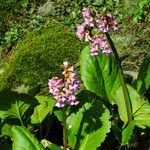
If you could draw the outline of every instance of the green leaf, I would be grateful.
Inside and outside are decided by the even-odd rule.
[[[132,135],[133,135],[133,131],[135,126],[135,122],[133,121],[132,120],[124,130],[123,129],[122,136],[122,141],[121,145],[123,146],[128,144],[129,140],[130,140]]]
[[[12,144],[13,150],[44,150],[43,146],[40,144],[39,143],[37,139],[36,139],[34,135],[33,135],[24,127],[17,126],[13,126],[12,128],[13,142],[13,146]]]
[[[96,57],[94,57],[90,56],[90,47],[88,46],[83,49],[83,50],[81,54],[81,58],[80,62],[81,68],[81,77],[84,83],[85,87],[89,90],[93,92],[107,101],[108,99],[111,104],[117,104],[120,117],[121,120],[126,124],[128,120],[127,114],[127,110],[122,88],[121,86],[118,69],[117,70],[117,65],[112,55],[106,55],[101,53]],[[141,98],[139,94],[132,88],[128,85],[128,91],[130,96],[132,109],[132,114],[134,118],[135,120],[136,118],[136,125],[137,125],[143,128],[150,125],[148,121],[149,117],[149,113],[146,112],[148,112],[149,104]],[[146,76],[149,74],[147,72],[145,75],[145,81],[148,81],[145,83],[146,87],[148,88],[148,84],[146,84],[149,80],[150,76]],[[148,56],[146,61],[145,59],[145,62],[149,62],[149,58]],[[137,115],[137,111],[141,111],[141,113],[136,116]],[[143,119],[141,118],[144,117]]]
[[[54,113],[57,118],[61,123],[62,121],[62,110],[55,110]]]
[[[37,100],[33,97],[26,94],[18,94],[17,92],[6,90],[4,90],[0,92],[0,118],[3,120],[9,117],[10,119],[10,117],[14,118],[21,119],[25,113],[29,108],[29,107],[33,107],[37,105]]]
[[[5,136],[10,136],[11,137],[12,136],[11,129],[12,126],[10,124],[6,123],[1,123],[0,128],[0,137]]]
[[[62,148],[61,147],[54,144],[49,144],[48,149],[51,150],[62,150]]]
[[[137,111],[133,116],[137,126],[144,129],[144,128],[149,127],[150,129],[150,103],[149,105],[148,101],[144,101],[143,105],[141,105],[139,109]]]
[[[34,108],[34,112],[31,117],[31,123],[34,124],[41,124],[42,122],[49,113],[52,113],[53,108],[55,105],[55,100],[47,96],[36,96],[35,98],[37,99],[40,104]]]
[[[144,95],[147,89],[149,88],[150,84],[150,53],[148,53],[143,62],[140,68],[137,79],[134,83],[134,87],[136,88],[139,93]]]
[[[133,118],[135,121],[135,125],[136,125],[142,128],[150,127],[150,105],[147,100],[146,102],[139,94],[138,94],[136,90],[134,90],[131,86],[127,86],[129,94],[131,100],[132,112]],[[116,92],[117,94],[116,98],[118,103],[118,106],[120,117],[124,119],[125,113],[126,113],[126,109],[122,103],[123,101],[124,103],[124,98],[121,86]]]
[[[118,70],[116,66],[116,63],[112,55],[106,55],[101,52],[100,53],[97,57],[90,56],[90,47],[88,46],[82,50],[80,62],[81,68],[81,77],[84,83],[85,87],[89,90],[93,92],[99,96],[105,99],[108,99],[110,103],[114,103],[115,100],[113,95],[115,94],[116,88],[117,90],[120,85],[120,82],[119,77]]]
[[[89,149],[96,150],[101,144],[105,139],[107,133],[110,132],[111,122],[110,124],[109,118],[110,120],[110,115],[109,111],[101,101],[101,99],[94,94],[91,93],[86,91],[83,91],[77,95],[80,102],[77,109],[67,118],[67,123],[69,127],[68,132],[69,136],[68,137],[68,142],[72,149],[86,150]]]
[[[124,98],[122,98],[121,99],[116,95],[118,94],[119,95],[120,93],[121,91],[122,97],[124,97],[122,91],[120,80],[118,71],[116,63],[113,57],[113,56],[100,53],[97,57],[90,56],[90,49],[88,46],[84,48],[81,54],[81,62],[80,60],[81,68],[81,77],[83,81],[86,88],[106,100],[110,100],[108,101],[112,104],[116,103],[118,105],[119,113],[121,120],[125,122],[125,124],[128,120],[126,106]],[[121,90],[119,90],[119,94],[117,92],[120,87]]]

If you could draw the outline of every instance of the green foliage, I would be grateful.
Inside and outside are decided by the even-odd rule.
[[[30,133],[29,132],[25,127],[15,126],[12,127],[13,142],[12,149],[15,150],[22,150],[26,149],[35,150],[44,150],[44,147],[40,144],[39,143],[37,139]]]
[[[32,17],[30,22],[28,26],[30,26],[28,27],[35,30],[39,30],[44,27],[48,26],[49,21],[48,21],[43,17],[40,15],[36,15]]]
[[[133,132],[135,125],[134,121],[131,121],[127,127],[123,130],[122,135],[122,143],[121,144],[122,146],[128,144],[130,139],[131,139],[131,137],[133,134]]]
[[[147,14],[145,13],[146,9],[149,9],[150,5],[149,0],[143,0],[141,1],[137,1],[136,4],[136,10],[135,10],[133,19],[136,23],[141,20],[145,17],[147,17],[145,15]]]
[[[41,124],[42,122],[48,114],[51,114],[54,106],[55,106],[55,100],[46,96],[36,96],[37,101],[38,99],[39,105],[34,108],[34,112],[31,117],[31,123],[34,124]]]
[[[15,50],[13,56],[12,55],[9,63],[8,66],[2,75],[1,80],[1,88],[7,87],[9,88],[13,88],[21,85],[22,84],[28,85],[32,87],[39,85],[43,88],[45,86],[47,90],[47,84],[48,78],[52,78],[50,77],[55,76],[61,75],[62,69],[61,71],[62,62],[67,60],[71,62],[71,64],[73,64],[77,63],[79,55],[79,50],[83,47],[83,43],[81,45],[74,34],[67,31],[57,23],[52,20],[50,20],[50,24],[49,26],[38,31],[36,30],[28,31],[27,33],[14,49]]]
[[[49,144],[48,149],[51,150],[62,150],[62,148],[59,148],[61,147],[54,144]]]
[[[146,16],[147,13],[148,15],[148,8],[149,8],[148,4],[149,0],[136,1],[132,1],[112,0],[97,0],[93,1],[87,0],[74,0],[72,1],[68,0],[64,0],[62,1],[58,0],[52,1],[54,0],[50,0],[46,2],[43,7],[41,6],[39,10],[39,13],[42,15],[51,16],[56,19],[63,24],[67,25],[70,29],[74,29],[76,28],[76,24],[78,24],[81,18],[81,10],[85,7],[93,8],[91,9],[95,12],[103,12],[107,11],[112,12],[119,18],[119,20],[127,19],[129,16],[133,18],[133,20],[138,20],[140,19],[145,20]],[[144,14],[144,18],[143,16]]]
[[[3,39],[1,40],[1,44],[2,44],[4,48],[5,46],[5,49],[11,47],[11,45],[13,45],[17,40],[20,36],[21,28],[21,26],[20,25],[16,23],[12,23],[11,25],[10,23],[9,29],[10,27],[9,31],[5,32]],[[7,52],[6,50],[5,54]]]
[[[142,128],[149,127],[150,127],[150,123],[149,121],[150,115],[150,111],[149,113],[150,106],[148,102],[149,101],[147,101],[139,95],[139,93],[130,86],[127,86],[131,102],[131,105],[133,118],[135,121],[135,125],[136,125]],[[126,117],[127,111],[125,107],[123,106],[125,106],[125,102],[122,89],[121,87],[116,90],[116,95],[114,95],[116,99],[116,103],[117,103],[120,116],[121,119],[126,122]]]
[[[32,108],[37,105],[37,101],[36,99],[32,97],[27,95],[28,94],[19,94],[16,92],[5,90],[4,90],[0,92],[0,117],[2,120],[3,121],[8,118],[10,119],[11,118],[16,118],[20,120],[23,124],[22,119],[24,115],[27,111],[30,108],[28,107],[32,107]]]
[[[110,116],[109,111],[102,103],[100,98],[91,93],[86,91],[82,91],[82,92],[78,94],[78,98],[81,104],[78,107],[75,113],[74,111],[67,119],[67,123],[69,127],[68,132],[69,135],[68,140],[69,146],[74,149],[86,150],[88,149],[97,150],[95,149],[101,145],[101,144],[105,139],[107,133],[110,132],[111,123],[109,122]]]
[[[150,118],[150,103],[149,105],[148,101],[143,101],[143,103],[144,104],[142,104],[138,106],[139,108],[135,114],[133,115],[135,122],[135,123],[138,127],[143,128],[143,129],[147,127],[150,128],[150,120],[149,122]],[[142,100],[140,101],[137,102],[142,102]]]
[[[105,101],[108,100],[112,103],[112,100],[117,104],[119,113],[121,120],[125,123],[127,123],[127,108],[124,97],[122,88],[120,84],[120,80],[118,76],[118,70],[115,62],[113,56],[107,56],[103,54],[98,55],[100,56],[94,57],[90,56],[90,49],[91,48],[87,47],[82,50],[80,65],[81,63],[81,77],[83,81],[86,88],[91,91],[105,99]],[[149,111],[150,107],[149,103],[142,98],[141,97],[134,89],[129,86],[128,85],[128,90],[131,102],[132,112],[133,117],[136,122],[134,123],[138,126],[143,128],[148,127],[150,127],[150,122],[148,121],[150,117],[150,115]]]
[[[15,17],[16,18],[19,18],[17,14],[21,14],[20,15],[25,13],[26,10],[25,3],[27,7],[28,3],[28,1],[27,0],[23,0],[19,1],[19,2],[16,0],[0,0],[0,8],[1,6],[0,12],[1,16],[0,17],[0,24],[2,25],[0,29],[0,33],[3,34],[5,30],[6,32],[9,27],[9,23],[13,21]],[[23,5],[23,1],[24,1],[24,7]]]
[[[114,100],[114,95],[116,91],[120,85],[119,77],[118,72],[114,58],[111,55],[107,56],[104,54],[100,53],[99,56],[95,57],[90,56],[90,47],[88,46],[82,50],[81,55],[80,63],[81,67],[81,77],[84,83],[85,87],[89,90],[90,90],[99,96],[103,97],[101,98],[109,99],[110,103],[114,103],[115,99]]]
[[[150,84],[150,53],[148,53],[145,58],[140,68],[137,79],[136,80],[134,83],[134,86],[140,94],[143,94],[141,95],[145,94],[146,90],[149,88]]]

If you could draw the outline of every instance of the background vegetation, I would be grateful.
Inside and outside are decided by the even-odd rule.
[[[18,0],[0,0],[0,69],[0,88],[2,92],[0,95],[1,99],[5,98],[9,101],[10,97],[3,91],[5,88],[33,95],[40,95],[41,93],[48,94],[47,80],[53,76],[61,76],[62,68],[62,62],[68,60],[76,67],[78,67],[78,62],[80,51],[87,44],[82,44],[76,39],[75,31],[77,26],[81,21],[82,17],[81,12],[84,7],[90,7],[95,12],[103,12],[107,11],[112,12],[117,19],[120,20],[120,31],[111,35],[112,38],[118,50],[122,61],[122,65],[129,80],[131,76],[130,83],[137,77],[137,73],[145,56],[149,52],[150,42],[150,27],[149,29],[150,18],[149,14],[150,8],[150,4],[149,0],[135,0],[131,1],[127,0]],[[45,127],[47,131],[49,125],[51,132],[62,127],[56,118],[56,115],[59,119],[59,111],[55,111],[55,114],[48,113],[46,110],[44,115],[40,114],[41,118],[41,122],[35,121],[34,114],[31,120],[32,124],[29,124],[28,127],[39,139],[43,138],[40,134],[41,130],[45,132]],[[136,149],[138,144],[138,150],[145,150],[149,147],[148,143],[149,135],[144,134],[140,137],[137,131],[135,138],[131,139],[134,144],[124,148],[132,149]],[[1,133],[0,141],[2,144],[9,143],[11,148],[11,141],[9,133],[3,131],[9,131],[12,120],[7,119],[5,127],[1,121],[0,125]],[[117,149],[119,144],[111,131],[101,148],[102,150]],[[38,97],[39,102],[47,106],[48,99]],[[49,136],[49,132],[47,134],[52,142],[62,144],[60,140]],[[33,112],[33,106],[29,103],[26,107],[27,112]],[[19,101],[21,95],[18,96],[15,92],[10,92],[10,94],[15,95],[13,99]],[[150,88],[147,87],[145,94],[150,101]],[[24,111],[21,116],[26,125],[30,119],[25,118]],[[48,103],[49,109],[52,109],[52,104]],[[35,99],[30,99],[34,104]],[[43,109],[40,106],[37,110]],[[50,122],[49,116],[53,121]],[[148,74],[145,72],[144,77]],[[19,124],[17,120],[15,124]],[[41,129],[41,124],[44,129]],[[57,135],[55,132],[52,134]],[[10,114],[12,113],[10,109]]]

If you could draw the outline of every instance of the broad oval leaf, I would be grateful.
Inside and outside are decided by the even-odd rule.
[[[38,100],[39,104],[38,106],[34,107],[34,112],[31,117],[31,123],[34,124],[41,124],[42,122],[49,113],[52,113],[53,108],[55,105],[56,101],[53,99],[47,96],[36,96],[35,98]]]
[[[13,150],[44,150],[44,148],[38,141],[35,137],[35,136],[30,133],[25,127],[15,126],[13,126],[12,129],[13,143],[12,148],[13,146]]]
[[[150,127],[150,106],[149,102],[145,100],[141,97],[137,91],[130,86],[129,85],[127,86],[129,94],[131,101],[132,112],[133,118],[135,121],[135,125],[136,125],[142,128]],[[122,117],[123,119],[125,112],[126,114],[126,110],[123,103],[122,105],[122,102],[124,102],[124,98],[121,86],[116,92],[117,93],[116,97],[117,103],[118,101],[118,106],[120,117]]]
[[[80,61],[81,71],[81,77],[83,81],[86,88],[101,97],[109,100],[109,102],[113,104],[115,100],[113,95],[114,95],[116,90],[117,90],[120,85],[120,82],[118,70],[116,66],[116,63],[112,55],[106,55],[101,52],[100,52],[98,56],[94,57],[90,55],[90,48],[91,47],[87,46],[82,50],[81,55]]]
[[[0,91],[0,117],[3,121],[4,120],[9,117],[10,119],[10,117],[19,119],[22,118],[25,113],[29,108],[29,107],[33,107],[37,105],[38,104],[37,100],[33,97],[26,94],[18,94],[17,92],[6,90],[2,90],[4,91]]]
[[[105,139],[107,133],[111,131],[110,130],[111,124],[109,120],[110,118],[110,114],[108,109],[102,103],[99,97],[98,97],[94,94],[90,93],[86,91],[83,91],[77,95],[79,100],[81,104],[77,107],[79,108],[67,118],[67,123],[69,127],[68,131],[69,133],[68,142],[72,149],[85,150],[89,149],[96,150],[101,144]]]
[[[118,105],[119,113],[121,120],[125,122],[125,124],[128,120],[127,114],[127,110],[124,98],[120,99],[117,96],[117,91],[120,87],[122,90],[121,86],[119,74],[116,63],[113,57],[114,56],[106,55],[101,53],[96,57],[90,56],[90,49],[88,46],[84,48],[81,54],[81,62],[80,60],[81,68],[81,77],[84,83],[85,87],[89,90],[93,92],[99,96],[107,100],[112,104],[116,103]],[[123,94],[122,92],[121,90],[121,94]]]
[[[102,52],[96,57],[90,56],[90,47],[88,46],[83,49],[83,50],[81,54],[81,58],[80,62],[81,68],[81,77],[83,81],[86,88],[101,97],[108,101],[112,104],[117,104],[120,117],[122,121],[126,124],[128,120],[127,113],[127,109],[124,97],[123,92],[120,81],[119,72],[117,68],[117,65],[112,55],[107,56],[109,55],[102,54]],[[149,126],[149,122],[148,121],[149,115],[147,107],[149,108],[149,104],[141,98],[139,94],[132,88],[128,85],[128,91],[130,96],[131,102],[132,114],[133,116],[136,121],[136,125],[143,127]],[[139,114],[137,118],[137,111],[141,111],[140,116]],[[149,79],[149,77],[146,78]]]

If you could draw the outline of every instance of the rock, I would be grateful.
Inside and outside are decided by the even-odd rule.
[[[63,70],[62,66],[64,61],[70,61],[71,65],[77,64],[80,53],[80,51],[84,46],[84,44],[78,40],[75,34],[68,31],[59,24],[53,20],[49,20],[50,24],[46,27],[41,29],[42,30],[33,30],[27,31],[26,35],[21,39],[15,47],[13,47],[13,52],[9,59],[9,62],[0,79],[1,84],[0,85],[0,89],[7,88],[13,89],[22,85],[27,86],[34,87],[38,84],[39,85],[41,85],[41,89],[45,88],[47,92],[48,91],[47,84],[48,79],[54,76],[61,76]]]

